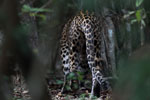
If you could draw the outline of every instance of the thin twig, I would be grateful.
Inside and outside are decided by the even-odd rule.
[[[52,0],[50,0],[41,7],[39,8],[45,8],[50,4],[52,3]]]
[[[42,6],[41,5],[40,9],[44,9],[45,8],[50,4],[52,3],[52,0],[50,0]],[[34,13],[36,13],[36,14],[40,11],[38,11]]]

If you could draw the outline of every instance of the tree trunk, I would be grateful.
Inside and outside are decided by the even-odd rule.
[[[38,47],[38,33],[37,26],[36,17],[34,16],[30,16],[30,14],[28,13],[23,12],[19,11],[22,13],[21,18],[21,23],[25,25],[28,25],[26,26],[30,29],[27,30],[29,31],[28,34],[29,32],[31,46],[34,50],[35,49]],[[24,7],[22,6],[25,5],[30,5],[28,6],[33,7],[33,2],[35,1],[31,0],[21,0],[20,4],[20,8]]]
[[[16,64],[19,64],[19,66],[22,71],[25,78],[25,79],[29,79],[26,81],[29,81],[29,84],[28,84],[32,100],[48,100],[48,95],[46,91],[46,87],[43,81],[45,76],[44,74],[43,63],[39,61],[39,58],[35,59],[34,60],[35,56],[30,48],[28,44],[28,38],[25,30],[23,30],[22,26],[21,26],[17,10],[17,1],[11,0],[5,0],[3,6],[3,8],[5,19],[3,22],[4,26],[4,33],[5,39],[2,48],[2,54],[0,57],[0,96],[2,100],[8,100],[12,99],[12,96],[10,96],[9,97],[8,92],[4,92],[4,90],[2,89],[4,85],[3,82],[5,81],[4,78],[7,74],[9,78],[10,77],[11,73],[15,67]],[[8,85],[7,85],[8,87],[10,86]],[[38,90],[38,91],[35,90],[39,89]]]
[[[106,15],[110,14],[109,13],[107,8],[104,8],[104,16],[107,16],[106,19],[106,23],[105,21],[106,25],[106,34],[102,35],[104,36],[105,45],[106,49],[106,56],[108,64],[108,68],[109,72],[110,73],[114,76],[116,76],[116,65],[115,50],[115,40],[116,42],[115,37],[115,29],[112,19],[111,21],[111,17]]]

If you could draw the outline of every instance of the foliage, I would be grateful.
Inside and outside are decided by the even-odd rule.
[[[68,94],[64,99],[66,100],[70,100],[70,98]]]
[[[50,12],[50,9],[39,8],[35,8],[31,7],[28,5],[23,5],[22,11],[25,12],[37,12],[35,13],[40,12]]]
[[[63,81],[61,80],[56,80],[56,84],[61,85],[59,84],[63,84]]]
[[[143,2],[143,0],[136,0],[136,7],[139,7]]]
[[[83,75],[85,74],[79,71],[77,73],[78,79],[79,81],[83,81],[84,76]]]
[[[141,6],[143,2],[143,0],[136,0],[136,7],[137,9],[133,11],[130,11],[126,14],[124,16],[125,19],[130,19],[131,21],[130,20],[131,24],[133,24],[137,22],[140,24],[142,30],[144,26],[145,28],[146,25],[144,19],[145,19],[147,14],[146,13],[144,8],[141,8]],[[133,17],[132,18],[132,16],[133,16]]]
[[[67,81],[70,81],[71,83],[72,84],[67,84],[66,87],[67,90],[71,90],[71,86],[75,89],[77,89],[79,86],[78,81],[83,82],[84,81],[83,78],[83,73],[78,71],[77,73],[72,72],[68,74],[70,75],[67,76]]]
[[[80,95],[80,100],[85,100],[86,94],[84,93]]]
[[[30,16],[35,16],[40,18],[44,20],[46,19],[46,16],[44,14],[40,14],[43,13],[52,12],[52,10],[43,8],[37,8],[31,7],[28,5],[23,5],[22,10],[23,13],[29,13]]]
[[[71,80],[76,79],[75,73],[72,72],[70,73],[69,74],[67,77],[68,80]]]
[[[118,99],[116,100],[149,100],[150,98],[149,94],[150,90],[150,78],[149,80],[150,72],[150,66],[149,68],[150,62],[149,63],[150,56],[149,49],[149,45],[141,48],[132,55],[131,56],[125,63],[126,64],[122,64],[123,67],[120,67],[120,77],[116,85],[115,92]]]

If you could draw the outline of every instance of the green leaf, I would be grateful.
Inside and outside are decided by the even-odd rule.
[[[71,87],[67,85],[66,84],[66,88],[69,92],[71,89]]]
[[[63,84],[63,81],[61,80],[56,80],[56,84],[60,84],[58,85]]]
[[[31,8],[29,8],[31,7],[27,5],[23,5],[22,11],[25,12],[29,12]]]
[[[42,14],[38,14],[38,18],[39,16],[42,20],[46,20],[46,16]]]
[[[135,13],[135,11],[129,11],[129,13],[127,14],[131,15]]]
[[[96,100],[97,100],[97,97],[95,96],[93,96],[92,99],[93,100],[93,99]]]
[[[79,85],[78,87],[78,84],[73,84],[74,89],[78,89]]]
[[[137,10],[136,13],[136,18],[138,22],[140,22],[142,18],[141,14],[142,10],[140,9],[141,10]]]
[[[84,93],[80,95],[81,100],[85,100],[86,94]]]
[[[129,17],[136,12],[134,11],[129,11],[128,13],[123,16],[124,19],[125,17],[125,19]]]
[[[136,0],[136,7],[139,7],[143,2],[143,0]]]
[[[74,79],[75,78],[75,74],[73,72],[69,74],[67,78],[70,79]]]
[[[51,10],[49,9],[39,8],[35,8],[31,7],[28,5],[23,5],[22,12],[51,12]]]
[[[144,20],[141,20],[141,23],[144,28],[146,25]]]
[[[83,76],[81,74],[79,77],[78,75],[78,80],[82,81],[83,80]]]
[[[79,71],[77,72],[78,78],[78,80],[82,81],[84,77],[83,78],[83,73]]]
[[[132,21],[131,19],[131,24],[135,23],[136,21],[137,23],[137,19],[133,19]]]
[[[28,14],[31,16],[35,16],[41,18],[42,20],[46,20],[46,16],[43,14],[33,13]]]
[[[142,19],[145,19],[147,16],[147,12],[146,14],[145,9],[142,9],[142,14],[143,12]]]

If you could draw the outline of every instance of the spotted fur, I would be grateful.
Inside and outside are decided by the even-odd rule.
[[[64,88],[66,84],[66,78],[69,73],[74,72],[83,68],[89,67],[91,71],[92,75],[92,83],[91,96],[95,95],[95,90],[97,85],[99,85],[100,88],[99,89],[100,91],[105,90],[109,90],[110,88],[108,81],[104,78],[104,74],[103,71],[105,66],[104,65],[105,61],[102,58],[101,51],[103,47],[102,46],[102,41],[104,41],[102,37],[104,30],[105,25],[103,17],[98,17],[94,14],[89,14],[88,12],[84,13],[81,11],[80,13],[68,21],[63,30],[61,39],[60,43],[61,47],[61,55],[63,68],[64,74],[64,84],[61,91],[62,93],[64,90]]]

